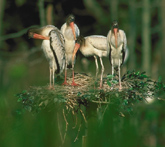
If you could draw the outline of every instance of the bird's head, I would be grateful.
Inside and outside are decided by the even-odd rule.
[[[79,36],[78,36],[76,41],[75,44],[74,50],[72,58],[72,63],[74,61],[75,57],[76,54],[78,50],[81,46],[85,44],[85,40],[83,36],[81,35]]]
[[[42,32],[40,28],[32,28],[30,29],[29,29],[27,33],[29,38],[39,39],[44,40],[49,40],[49,37],[48,37],[41,35],[41,31]]]
[[[69,26],[70,26],[72,30],[74,36],[74,40],[76,40],[76,37],[74,25],[75,19],[74,15],[70,14],[72,15],[69,15],[66,21],[68,27]]]
[[[115,19],[112,23],[112,30],[115,35],[118,31],[119,30],[118,23]]]
[[[69,26],[70,23],[75,21],[75,16],[72,14],[71,14],[67,17],[66,21]]]
[[[118,25],[118,23],[115,19],[112,24],[112,32],[114,33],[115,39],[116,49],[117,47],[117,34],[119,30]]]

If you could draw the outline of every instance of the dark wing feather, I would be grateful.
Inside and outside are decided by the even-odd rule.
[[[109,60],[111,65],[112,65],[111,60],[111,46],[109,42],[110,51],[109,52]]]
[[[122,54],[122,61],[121,66],[124,62],[125,56],[125,50],[124,46],[125,47],[123,42],[122,51],[121,50]]]
[[[56,29],[52,30],[49,34],[50,38],[50,46],[54,56],[55,62],[57,66],[56,74],[57,73],[61,73],[63,70],[65,66],[65,53],[64,42],[64,38],[62,34],[58,29]]]

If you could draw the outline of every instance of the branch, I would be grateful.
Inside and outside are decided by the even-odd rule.
[[[68,123],[68,122],[65,115],[64,108],[63,110],[63,114],[66,125],[65,133],[64,136],[62,145],[64,143],[66,136],[67,129]]]
[[[32,26],[28,28],[22,30],[16,33],[13,33],[5,35],[0,37],[0,41],[3,41],[9,39],[20,37],[25,34],[28,30],[29,28],[33,27],[37,27],[39,26],[36,25]]]
[[[81,127],[81,123],[80,123],[77,135],[74,141],[75,143],[78,139],[79,134]]]

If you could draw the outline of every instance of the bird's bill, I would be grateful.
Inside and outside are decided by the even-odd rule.
[[[76,40],[75,28],[74,27],[74,22],[71,22],[70,25],[71,28],[74,36],[74,40]]]
[[[118,29],[116,28],[114,28],[115,41],[116,49],[117,47],[117,33]]]
[[[37,39],[45,40],[49,40],[50,38],[51,37],[46,37],[39,34],[34,33],[32,38]]]
[[[74,62],[75,56],[79,48],[80,48],[80,44],[76,43],[74,49],[73,55],[72,58],[72,62]]]

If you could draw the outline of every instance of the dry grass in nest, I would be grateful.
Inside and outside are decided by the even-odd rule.
[[[159,86],[161,89],[159,82],[155,82],[150,79],[143,73],[132,71],[132,72],[128,71],[122,78],[122,90],[119,90],[118,76],[113,77],[112,81],[112,75],[108,75],[108,76],[103,78],[103,88],[99,89],[100,77],[99,75],[96,82],[95,77],[86,75],[81,73],[75,74],[75,82],[81,86],[70,86],[72,85],[63,86],[62,83],[64,79],[56,80],[54,89],[49,90],[48,86],[30,87],[29,90],[23,92],[17,95],[19,99],[17,100],[20,102],[22,101],[24,106],[27,107],[29,111],[33,110],[37,108],[42,109],[50,105],[54,104],[58,102],[64,104],[68,110],[75,111],[75,112],[79,109],[80,105],[88,106],[86,105],[91,102],[101,104],[114,104],[128,106],[133,104],[139,101],[144,101],[148,97],[153,97],[159,90]],[[72,77],[68,77],[67,81],[70,85],[72,82]]]

